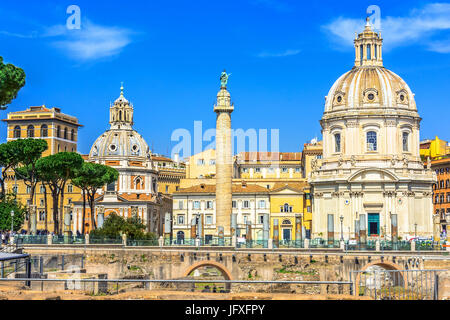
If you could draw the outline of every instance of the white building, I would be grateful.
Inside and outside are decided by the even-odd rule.
[[[404,80],[391,71],[383,67],[381,36],[372,30],[368,19],[364,31],[358,35],[354,42],[356,55],[354,67],[340,77],[333,85],[326,98],[325,109],[321,122],[323,137],[323,158],[321,163],[312,161],[313,171],[309,181],[313,187],[313,237],[341,239],[341,215],[344,239],[371,236],[386,236],[389,240],[392,234],[403,237],[410,235],[431,236],[433,231],[432,216],[433,212],[432,195],[432,185],[436,178],[429,168],[424,168],[419,155],[419,132],[421,119],[418,114],[413,94]]]
[[[209,185],[202,184],[181,189],[173,194],[173,237],[178,240],[185,239],[191,239],[197,236],[206,240],[217,236],[216,225],[216,190],[215,185]],[[254,240],[263,240],[263,231],[264,217],[266,217],[268,227],[268,219],[270,211],[269,189],[257,185],[242,183],[233,183],[232,188],[232,214],[236,219],[236,233],[238,237],[243,237]],[[200,217],[202,227],[197,227],[199,223],[194,221],[197,217]]]

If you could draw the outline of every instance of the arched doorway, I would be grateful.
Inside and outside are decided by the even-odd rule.
[[[232,278],[230,271],[223,265],[217,262],[208,260],[206,261],[200,261],[188,267],[184,273],[184,278],[190,278],[198,280],[231,280]],[[230,292],[231,288],[231,283],[203,283],[200,281],[192,285],[192,291],[213,292]]]

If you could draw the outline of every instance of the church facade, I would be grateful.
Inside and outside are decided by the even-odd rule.
[[[437,177],[429,168],[424,168],[419,152],[420,117],[418,113],[413,93],[403,79],[391,71],[383,67],[381,35],[373,31],[368,20],[364,29],[355,39],[355,58],[354,67],[339,78],[332,86],[326,98],[325,109],[321,122],[323,137],[323,160],[312,159],[312,172],[309,181],[313,189],[313,238],[319,237],[327,239],[354,239],[364,241],[371,237],[382,237],[386,239],[410,236],[432,236],[433,230],[432,185]]]

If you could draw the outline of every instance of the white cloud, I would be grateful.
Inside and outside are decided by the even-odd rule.
[[[42,38],[49,39],[51,45],[60,49],[66,53],[69,57],[82,62],[96,60],[102,58],[114,56],[118,54],[128,45],[132,42],[133,31],[123,28],[97,25],[86,19],[81,25],[80,29],[69,30],[65,25],[56,25],[49,27],[40,27],[41,31],[34,31],[29,34],[12,33],[7,31],[0,31],[0,35],[22,38]]]
[[[72,58],[83,61],[92,60],[113,56],[118,54],[128,45],[132,42],[131,36],[132,34],[131,30],[115,27],[111,27],[96,25],[87,20],[81,24],[81,29],[76,29],[70,30],[62,26],[54,26],[46,30],[45,37],[63,37],[62,40],[53,41],[52,44],[66,52]]]
[[[286,51],[279,53],[273,53],[263,52],[258,54],[257,56],[261,58],[274,57],[282,57],[296,55],[300,53],[302,51],[300,50],[286,50]]]
[[[383,16],[383,10],[381,7],[381,30],[376,30],[381,32],[384,43],[384,48],[388,50],[400,46],[415,44],[423,45],[429,50],[439,52],[449,52],[450,42],[443,40],[436,41],[432,38],[443,31],[450,31],[450,4],[446,3],[436,3],[427,5],[421,9],[412,9],[408,16],[399,17]],[[353,41],[355,37],[355,32],[362,32],[365,23],[363,19],[358,19],[339,17],[326,25],[322,26],[323,30],[333,35],[337,43],[344,46],[353,46]]]

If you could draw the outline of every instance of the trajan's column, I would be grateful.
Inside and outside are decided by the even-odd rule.
[[[229,236],[231,235],[230,225],[232,209],[232,172],[231,121],[231,114],[235,107],[231,103],[230,94],[227,90],[228,75],[224,70],[220,76],[221,84],[221,88],[217,95],[217,102],[214,106],[214,110],[217,114],[216,125],[216,223],[218,235]]]

